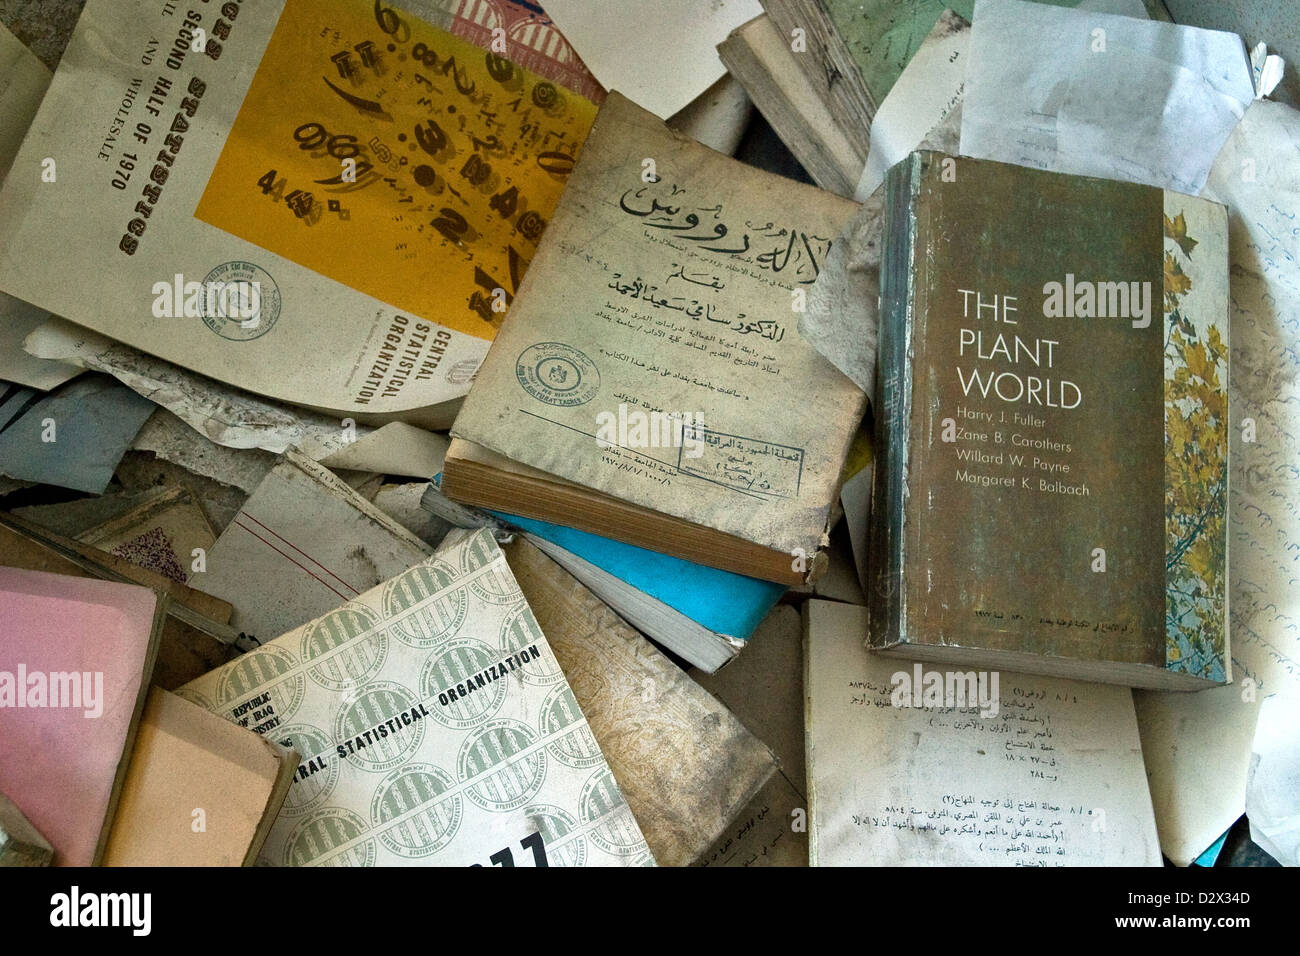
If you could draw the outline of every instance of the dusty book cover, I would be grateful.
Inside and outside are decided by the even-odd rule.
[[[730,711],[630,626],[585,586],[526,539],[519,537],[503,548],[515,576],[553,650],[659,864],[680,867],[697,861],[777,770],[772,752]]]
[[[871,644],[932,649],[936,655],[978,650],[1010,653],[1041,661],[1127,664],[1134,686],[1165,686],[1169,674],[1220,684],[1231,679],[1226,630],[1228,301],[1226,212],[1222,205],[1145,186],[1027,169],[919,151],[890,172],[885,218],[877,446],[881,453],[874,505]]]
[[[660,120],[617,93],[609,94],[547,235],[451,434],[574,484],[786,554],[816,553],[865,397],[799,335],[797,311],[839,231],[858,207],[849,200],[748,167],[667,129]]]

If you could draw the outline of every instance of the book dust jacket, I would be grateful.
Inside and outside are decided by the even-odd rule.
[[[1023,665],[1035,659],[1053,673],[1072,673],[1139,686],[1202,686],[1231,680],[1226,634],[1228,300],[1226,209],[1216,203],[1142,186],[918,151],[891,172],[886,214],[877,428],[882,457],[876,492],[871,637],[872,646],[910,645],[958,662],[994,658]]]

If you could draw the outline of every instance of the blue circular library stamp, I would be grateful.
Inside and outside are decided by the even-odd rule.
[[[599,392],[600,376],[596,365],[581,351],[563,343],[547,342],[532,345],[523,351],[517,360],[516,375],[521,386],[530,396],[546,404],[559,407],[572,407],[587,403]]]

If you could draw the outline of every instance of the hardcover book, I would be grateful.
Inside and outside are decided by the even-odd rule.
[[[231,723],[189,701],[154,686],[147,700],[115,819],[103,861],[104,866],[252,866],[291,786],[300,759],[293,751]]]
[[[1228,444],[1227,210],[1217,203],[1149,187],[918,151],[892,169],[887,179],[876,408],[878,464],[871,530],[870,645],[917,660],[941,661],[1161,689],[1200,689],[1232,680],[1226,627]]]
[[[654,864],[645,839],[540,627],[489,530],[452,532],[433,556],[316,620],[299,627],[181,689],[179,694],[298,752],[302,763],[258,860],[269,865],[609,866]]]
[[[797,585],[815,568],[848,450],[865,405],[865,396],[798,334],[796,312],[837,234],[858,207],[849,200],[746,166],[667,129],[660,120],[616,93],[609,94],[539,252],[453,428],[443,475],[443,491],[452,500],[571,527],[763,580]]]
[[[164,593],[133,585],[0,566],[0,787],[53,848],[56,866],[92,866],[100,863],[117,809],[154,664],[168,600]]]

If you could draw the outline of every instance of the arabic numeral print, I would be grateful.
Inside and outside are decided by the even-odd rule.
[[[486,55],[486,67],[493,80],[503,85],[507,84],[513,78],[515,69],[514,65],[508,58],[489,51]]]
[[[455,210],[443,207],[440,211],[440,217],[432,221],[431,225],[436,229],[447,239],[457,246],[464,246],[463,237],[469,227],[467,220]]]
[[[460,172],[462,177],[469,181],[472,185],[479,186],[488,180],[492,173],[492,166],[485,162],[476,154],[471,154]]]
[[[432,120],[426,120],[424,124],[416,126],[414,130],[416,141],[427,154],[435,156],[448,146],[448,137],[438,124]]]
[[[315,150],[325,143],[329,136],[322,124],[313,122],[300,125],[294,130],[293,137],[301,150]]]
[[[410,35],[410,27],[395,10],[382,4],[382,0],[375,0],[374,7],[374,15],[379,28],[386,34],[393,37],[400,42],[406,42]]]
[[[323,125],[317,122],[310,122],[301,125],[294,130],[293,137],[302,151],[314,151],[324,149],[324,153],[337,160],[354,159],[362,152],[355,136],[350,134],[330,134]]]
[[[517,290],[520,276],[528,264],[511,244],[508,248],[509,262],[510,287],[509,291],[494,277],[478,266],[475,267],[475,282],[488,296],[479,291],[472,293],[469,300],[469,307],[487,322],[499,325],[501,316],[492,307],[491,297],[501,296],[507,307],[513,302],[513,292]]]
[[[573,170],[575,163],[574,157],[558,151],[546,151],[538,154],[536,158],[538,166],[547,172],[560,176],[568,176]]]
[[[535,867],[549,867],[541,832],[534,832],[520,841],[521,848],[532,850]],[[489,858],[492,866],[515,867],[512,850],[508,847],[492,854]],[[483,864],[477,863],[470,868],[481,868]]]
[[[533,104],[546,111],[555,106],[559,98],[558,91],[553,84],[544,81],[539,83],[533,88],[531,96]]]
[[[526,849],[531,849],[534,855],[534,863],[536,867],[549,867],[548,863],[543,840],[540,832],[536,832],[526,837],[521,840],[521,846]]]
[[[539,238],[546,226],[546,221],[536,211],[528,211],[519,217],[516,227],[523,236],[531,241],[535,241]]]
[[[327,144],[327,151],[330,156],[339,160],[354,158],[360,154],[360,148],[357,144],[355,136],[348,134],[340,134],[329,137]]]
[[[489,205],[492,210],[497,211],[502,219],[509,219],[515,212],[518,205],[518,188],[513,186],[511,188],[492,197]]]
[[[426,67],[432,68],[438,66],[438,57],[435,51],[428,48],[426,44],[422,43],[416,43],[411,51],[412,58],[421,63]]]
[[[286,179],[282,177],[276,180],[277,170],[271,169],[257,181],[257,185],[262,189],[264,195],[269,195],[273,201],[279,201],[282,195],[284,187],[286,183]]]

